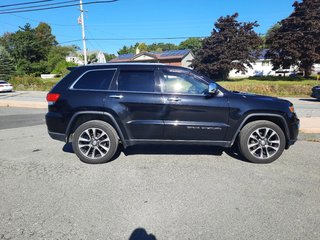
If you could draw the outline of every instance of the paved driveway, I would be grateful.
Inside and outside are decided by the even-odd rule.
[[[80,162],[72,152],[70,146],[50,139],[47,134],[45,125],[39,123],[34,126],[17,125],[11,128],[0,130],[0,239],[152,239],[151,234],[158,239],[320,239],[320,160],[320,143],[303,141],[299,141],[276,162],[266,165],[257,165],[242,161],[218,148],[209,147],[171,146],[143,146],[128,149],[125,153],[121,152],[118,158],[110,163],[99,165],[90,165]],[[15,109],[14,115],[25,114],[22,110]],[[3,110],[1,117],[11,115]],[[36,109],[32,114],[41,114]],[[134,238],[140,234],[141,238]]]

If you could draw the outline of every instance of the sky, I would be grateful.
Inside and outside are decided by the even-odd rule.
[[[114,40],[105,40],[101,41],[93,40],[87,40],[87,50],[100,50],[109,53],[116,53],[122,46],[134,44],[137,42],[143,42],[149,44],[155,42],[169,42],[178,44],[184,39],[154,40],[148,40],[143,38],[200,37],[206,36],[210,35],[215,21],[221,16],[231,15],[237,11],[239,15],[238,21],[258,21],[260,26],[256,28],[256,32],[263,34],[274,24],[286,17],[293,11],[292,5],[295,0],[191,0],[119,0],[118,2],[103,4],[84,5],[86,34],[86,38],[117,38]],[[81,39],[81,26],[77,24],[77,20],[80,14],[78,6],[67,8],[25,13],[5,14],[0,14],[0,36],[5,32],[13,32],[17,31],[19,26],[23,26],[28,22],[35,28],[39,22],[45,22],[51,25],[53,33],[61,45],[66,45],[75,44],[82,48],[82,41],[68,42],[69,41]],[[33,1],[31,0],[0,0],[0,5]],[[128,40],[128,38],[141,38],[141,40]],[[99,0],[83,0],[83,2],[97,1]]]

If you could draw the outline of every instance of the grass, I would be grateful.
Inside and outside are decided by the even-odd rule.
[[[307,79],[300,77],[296,78],[284,77],[254,77],[247,79],[230,79],[226,80],[218,81],[218,84],[229,90],[244,92],[248,92],[265,95],[283,97],[306,97],[310,96],[312,86],[320,85],[320,81],[317,81],[315,77]],[[49,79],[43,79],[30,76],[23,76],[21,77],[13,77],[9,82],[14,86],[14,90],[21,91],[49,91],[61,78]]]
[[[284,97],[309,97],[311,93],[311,88],[316,85],[320,85],[320,81],[315,80],[314,78],[308,79],[301,78],[297,78],[291,79],[293,78],[266,77],[268,78],[261,78],[239,79],[235,79],[220,81],[217,83],[229,90],[244,92],[249,92],[264,95]]]

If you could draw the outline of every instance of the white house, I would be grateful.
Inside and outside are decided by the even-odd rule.
[[[67,57],[66,55],[66,60],[67,62],[71,62],[75,63],[79,65],[84,65],[83,54],[83,52],[82,51],[78,51],[74,53],[70,53]],[[101,51],[87,51],[87,56],[89,57],[93,55],[95,55],[95,57],[96,61],[93,63],[106,63],[106,59],[104,53]]]
[[[256,62],[252,63],[252,68],[248,67],[246,72],[237,72],[237,70],[233,70],[229,72],[229,77],[234,78],[240,77],[261,76],[287,76],[294,73],[298,72],[298,67],[296,66],[291,66],[290,69],[285,69],[271,70],[273,69],[273,65],[272,64],[271,59],[266,58],[267,49],[263,49],[265,50],[261,51],[260,55],[256,61]]]

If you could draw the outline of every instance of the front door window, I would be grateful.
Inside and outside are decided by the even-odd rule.
[[[162,91],[165,93],[176,94],[174,93],[183,94],[194,94],[198,95],[200,94],[204,94],[208,87],[206,83],[199,77],[191,72],[188,72],[176,70],[177,71],[163,71],[163,76]]]

